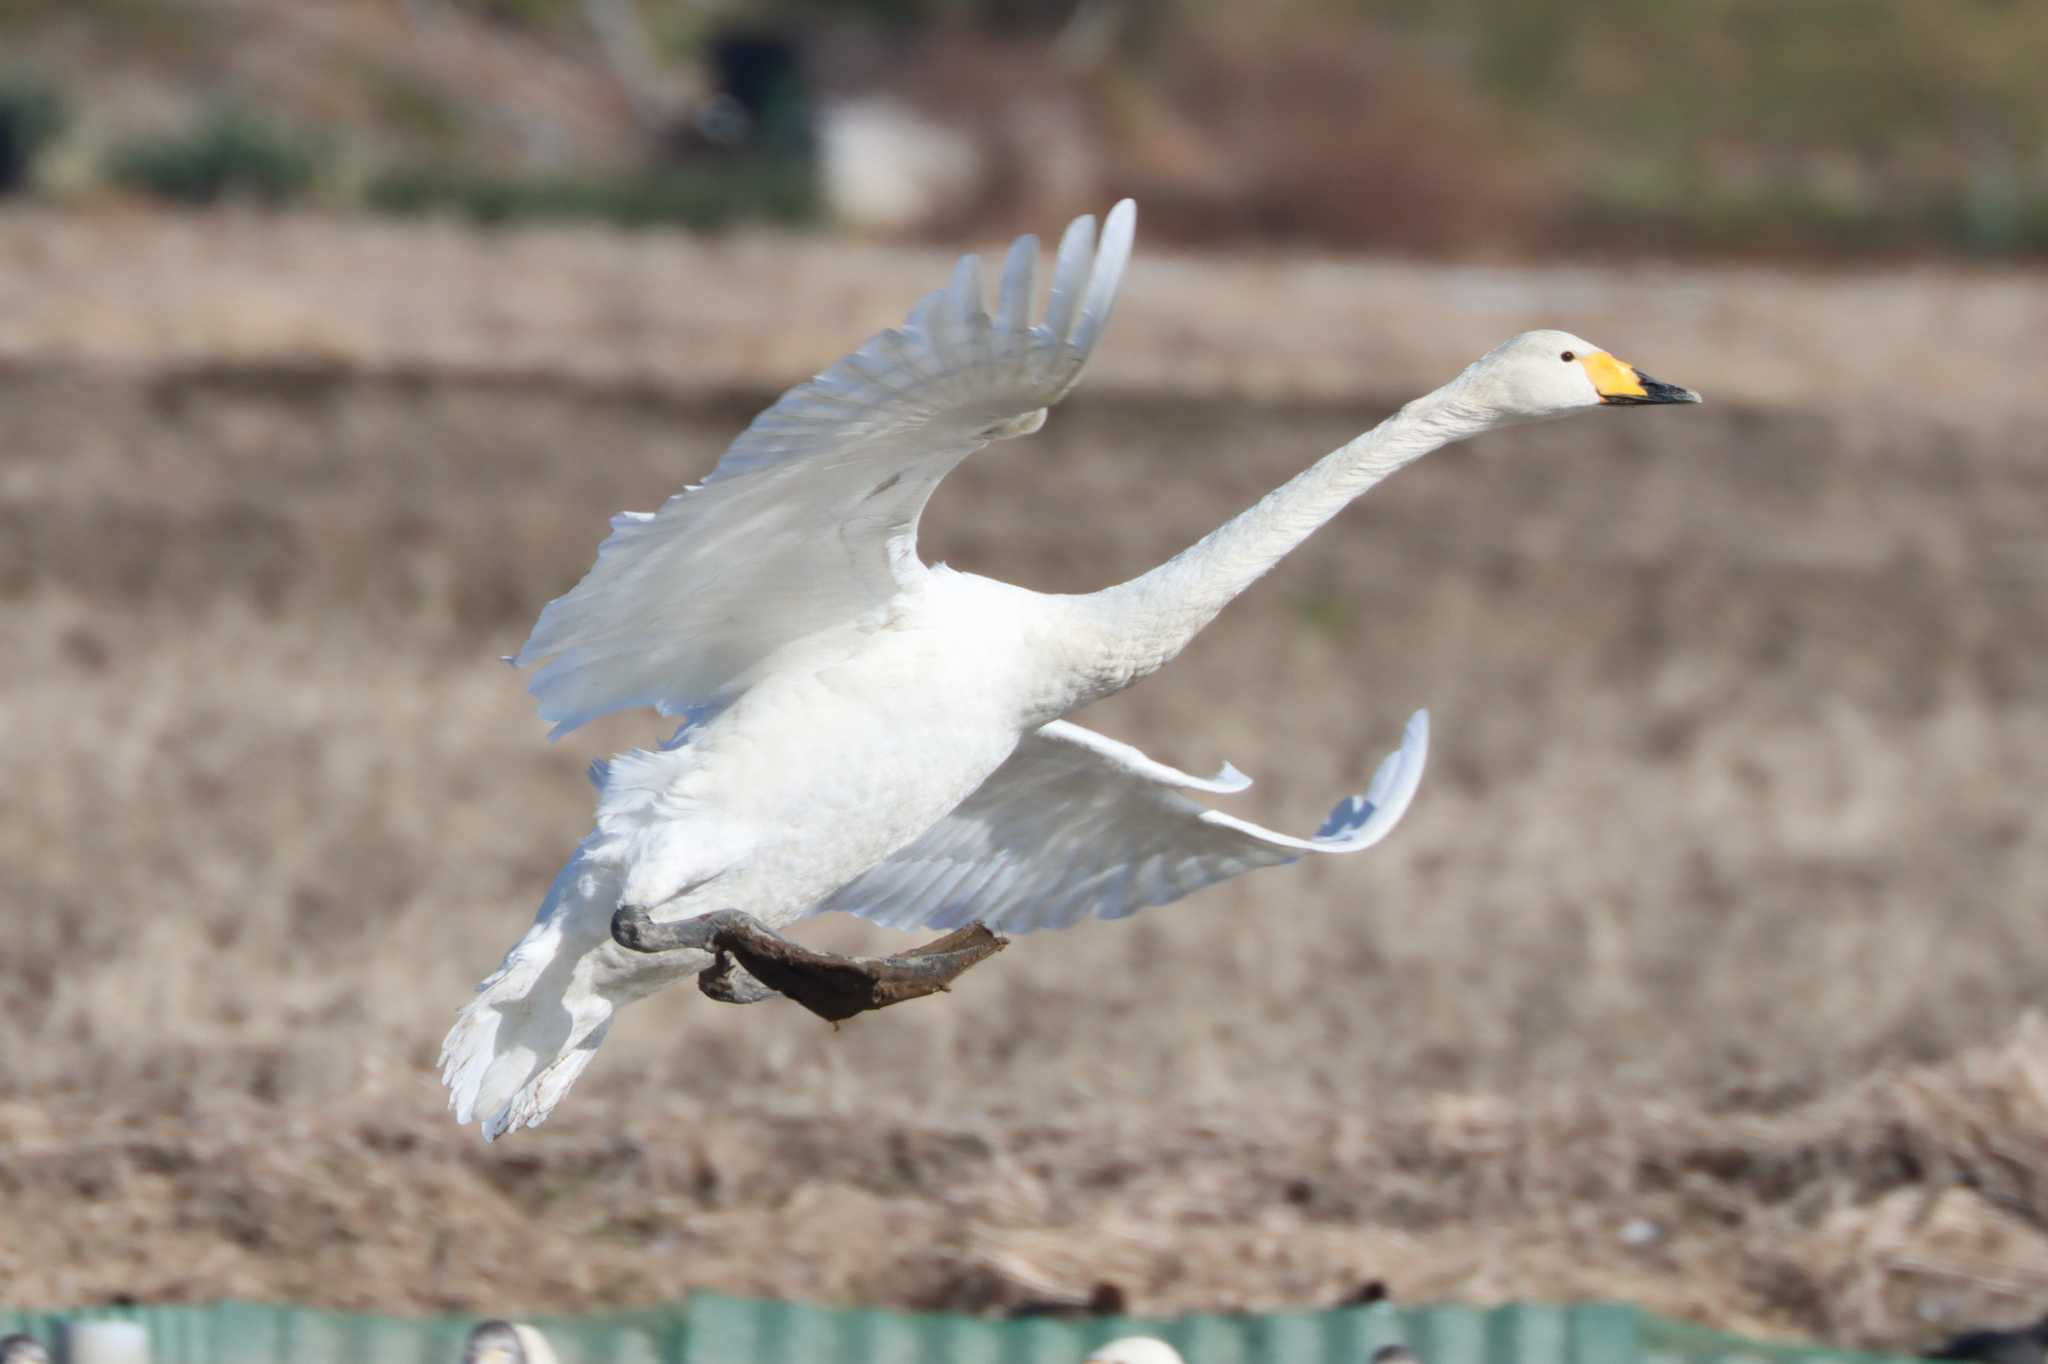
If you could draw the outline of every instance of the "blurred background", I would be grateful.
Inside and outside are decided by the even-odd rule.
[[[244,1297],[383,1311],[569,1311],[667,1302],[693,1289],[996,1314],[1113,1300],[1140,1312],[1327,1306],[1382,1280],[1399,1301],[1618,1298],[1734,1329],[1912,1349],[1966,1324],[2036,1317],[2048,1292],[2047,946],[2048,558],[2039,358],[2048,342],[2048,10],[2014,0],[1287,0],[1258,8],[1187,0],[787,0],[0,0],[0,995],[0,1179],[4,1307]],[[617,717],[551,746],[504,654],[587,565],[613,511],[648,508],[706,470],[753,412],[942,284],[953,256],[1137,197],[1140,247],[1105,351],[1043,433],[962,467],[926,518],[926,556],[1048,590],[1085,590],[1141,571],[1516,330],[1563,326],[1708,397],[1702,409],[1603,412],[1442,452],[1378,490],[1238,603],[1175,665],[1087,722],[1195,770],[1228,758],[1260,780],[1231,809],[1302,831],[1360,782],[1418,704],[1436,717],[1433,768],[1407,825],[1369,857],[1263,873],[1134,920],[1016,944],[951,994],[830,1030],[793,1007],[720,1008],[683,989],[634,1009],[550,1125],[488,1149],[446,1116],[433,1062],[447,1022],[518,934],[589,818],[588,758],[665,734],[655,716]],[[852,923],[817,924],[814,942],[866,951],[904,941]]]

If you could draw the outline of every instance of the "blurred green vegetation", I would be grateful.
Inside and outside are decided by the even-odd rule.
[[[281,123],[245,109],[227,109],[216,112],[190,131],[129,141],[116,145],[107,156],[106,172],[112,182],[177,202],[205,205],[234,198],[274,206],[297,200],[314,186],[323,155],[321,144]]]
[[[1871,252],[1940,249],[1993,253],[2048,251],[2048,82],[2038,74],[2048,50],[2048,5],[2029,0],[1349,0],[1277,0],[1261,15],[1262,36],[1248,35],[1231,0],[766,0],[748,5],[644,0],[640,10],[671,51],[684,55],[734,14],[799,33],[853,25],[885,30],[975,31],[1022,41],[1046,41],[1076,17],[1106,19],[1121,38],[1101,82],[1123,106],[1174,96],[1171,66],[1189,53],[1235,46],[1245,71],[1269,57],[1283,64],[1294,34],[1315,47],[1405,45],[1418,66],[1444,75],[1492,117],[1446,119],[1442,145],[1419,150],[1482,175],[1498,173],[1473,144],[1493,141],[1542,155],[1548,202],[1528,209],[1525,246],[1600,236],[1647,246],[1715,251]],[[1352,109],[1326,99],[1323,122],[1295,107],[1279,111],[1324,158],[1329,180],[1386,178],[1381,148],[1347,168],[1344,142],[1372,143],[1375,83],[1361,79]],[[457,0],[476,10],[556,32],[576,24],[583,0]],[[1319,212],[1335,233],[1370,230],[1371,214]],[[1236,118],[1272,114],[1236,95]],[[1414,81],[1394,82],[1402,100],[1416,95]]]
[[[654,64],[702,101],[735,40],[798,43],[812,82],[1006,100],[1022,87],[981,79],[1019,52],[1036,52],[1044,88],[1079,101],[1111,190],[1142,189],[1157,227],[1189,239],[1290,238],[1340,245],[1459,249],[1477,241],[1534,252],[1601,244],[1721,252],[2048,252],[2048,3],[2016,0],[1271,0],[1254,10],[1227,0],[637,0],[631,8]],[[229,0],[0,0],[0,51],[29,52],[38,36],[61,35],[35,82],[0,80],[0,192],[28,188],[68,109],[111,183],[184,203],[240,197],[285,204],[318,189],[326,202],[498,222],[541,216],[710,226],[752,217],[804,222],[823,210],[808,173],[812,92],[796,87],[749,91],[747,145],[717,145],[688,124],[650,130],[598,108],[618,75],[592,28],[592,0],[407,0],[401,20],[387,0],[323,0],[321,23],[297,32],[283,7],[258,19]],[[256,28],[305,54],[299,73],[233,76]],[[574,73],[585,83],[581,113],[529,107],[516,83]],[[517,45],[450,60],[449,24]],[[163,109],[233,100],[238,112],[165,129]],[[153,95],[127,103],[119,84],[139,74],[158,83]],[[545,149],[579,118],[575,155]],[[609,119],[608,143],[593,151],[588,126]]]
[[[2048,6],[2019,0],[1383,0],[1355,6],[1452,61],[1509,114],[1557,129],[1575,145],[1575,164],[1556,168],[1572,182],[1583,218],[1677,242],[1716,247],[1812,245],[1852,249],[1893,249],[1932,244],[1983,250],[2048,250],[2048,83],[2040,75],[2048,44]]]
[[[388,130],[418,155],[446,155],[460,143],[464,119],[458,95],[416,72],[392,63],[366,64],[361,75],[376,124]]]
[[[32,185],[36,161],[44,149],[62,131],[66,116],[62,100],[54,88],[38,78],[18,75],[0,75],[0,196],[21,191]]]

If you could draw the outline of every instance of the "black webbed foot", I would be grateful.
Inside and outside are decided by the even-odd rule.
[[[944,990],[963,972],[1004,948],[1008,941],[976,922],[902,954],[880,957],[851,957],[805,948],[768,929],[743,912],[728,910],[668,923],[655,922],[641,906],[621,906],[611,922],[613,939],[629,950],[647,953],[692,948],[714,952],[718,960],[699,977],[701,991],[713,998],[732,1003],[756,1002],[770,992],[784,994],[818,1016],[833,1022]]]

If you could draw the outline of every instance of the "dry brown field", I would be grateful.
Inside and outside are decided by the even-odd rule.
[[[2048,1288],[2048,1025],[2027,1017],[2047,988],[2048,466],[2041,440],[2048,276],[1930,268],[1834,274],[1579,264],[1517,269],[1273,257],[1140,257],[1097,370],[1040,434],[965,465],[928,515],[927,555],[1045,589],[1087,589],[1147,567],[1513,330],[1563,325],[1709,397],[1702,409],[1598,413],[1441,452],[1373,493],[1229,611],[1173,668],[1091,713],[1088,722],[1189,768],[1230,759],[1260,780],[1231,809],[1303,830],[1363,778],[1417,704],[1435,715],[1433,767],[1406,826],[1371,854],[1263,873],[1131,921],[1020,941],[943,997],[829,1029],[792,1007],[723,1008],[682,990],[632,1010],[549,1126],[487,1148],[447,1119],[432,1062],[452,1012],[518,934],[589,817],[588,757],[662,735],[654,717],[619,717],[550,746],[503,654],[587,564],[610,512],[647,507],[707,469],[754,408],[943,281],[944,256],[807,238],[464,233],[287,218],[0,217],[0,1209],[0,1279],[11,1307],[236,1296],[374,1309],[565,1310],[650,1303],[703,1287],[828,1301],[998,1311],[1118,1285],[1137,1311],[1328,1304],[1375,1277],[1405,1300],[1617,1297],[1734,1328],[1907,1348],[1960,1323],[2036,1315]],[[855,924],[816,925],[833,946],[904,941]]]

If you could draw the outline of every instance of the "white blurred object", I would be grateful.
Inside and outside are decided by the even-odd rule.
[[[922,115],[907,102],[888,96],[864,96],[827,102],[820,110],[818,133],[820,179],[828,210],[835,219],[854,228],[887,233],[908,231],[970,205],[984,177],[984,157],[975,140],[967,134]]]
[[[149,1364],[151,1354],[146,1330],[140,1323],[122,1321],[70,1321],[64,1328],[62,1357],[66,1364]]]
[[[1089,1354],[1086,1364],[1184,1364],[1183,1358],[1173,1346],[1158,1338],[1137,1336],[1121,1338],[1099,1347]]]
[[[41,1343],[31,1336],[16,1333],[0,1339],[0,1364],[50,1364],[51,1354]]]
[[[1624,1245],[1633,1248],[1643,1248],[1655,1245],[1663,1239],[1663,1230],[1657,1222],[1647,1218],[1637,1217],[1625,1222],[1618,1237]]]
[[[470,1333],[462,1357],[462,1364],[558,1364],[557,1356],[542,1334],[530,1325],[499,1320],[488,1320],[478,1324]]]

